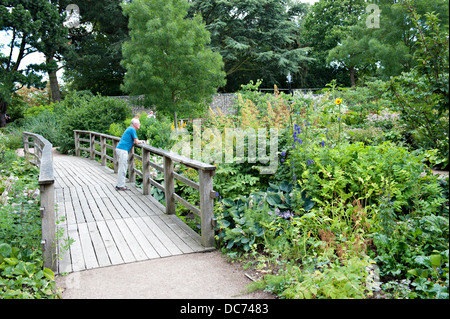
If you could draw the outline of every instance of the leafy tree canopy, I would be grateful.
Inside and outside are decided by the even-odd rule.
[[[135,0],[124,6],[124,12],[129,18],[130,40],[124,43],[122,65],[128,70],[125,75],[123,89],[134,95],[144,94],[149,102],[157,106],[158,110],[167,113],[180,112],[184,115],[188,115],[204,107],[204,102],[210,100],[218,87],[225,84],[222,58],[218,52],[214,52],[207,46],[210,41],[210,37],[200,16],[186,18],[189,3],[185,0]]]
[[[297,42],[299,28],[296,19],[306,11],[306,4],[294,4],[290,1],[284,0],[267,0],[263,1],[247,0],[195,0],[191,2],[190,14],[200,13],[211,35],[211,47],[222,55],[227,76],[227,89],[232,91],[238,89],[242,83],[247,83],[251,80],[264,79],[264,83],[270,85],[279,84],[278,80],[281,76],[284,82],[288,72],[297,73],[301,62],[310,60],[307,54],[308,49],[299,46]]]
[[[102,1],[80,0],[66,0],[70,4],[74,4],[78,6],[80,15],[80,26],[75,28],[70,28],[70,47],[73,49],[65,55],[66,64],[64,73],[66,80],[69,84],[69,89],[80,90],[88,90],[95,94],[99,93],[105,95],[121,95],[120,85],[123,81],[125,70],[120,64],[122,57],[122,46],[124,41],[128,39],[128,19],[123,14],[121,4],[124,1],[118,0],[106,0]]]
[[[43,52],[48,49],[49,37],[58,35],[58,40],[62,27],[60,24],[61,20],[57,7],[51,1],[45,0],[0,0],[0,31],[6,32],[12,40],[8,43],[6,43],[7,55],[0,53],[0,127],[6,126],[4,114],[7,112],[7,106],[10,102],[12,93],[24,86],[42,88],[46,86],[42,79],[42,75],[38,72],[47,72],[56,66],[53,64],[31,64],[21,69],[21,63],[26,56],[34,52],[39,51]]]

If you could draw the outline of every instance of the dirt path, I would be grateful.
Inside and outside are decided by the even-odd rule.
[[[245,276],[245,272],[240,265],[228,263],[218,250],[213,252],[189,254],[114,266],[72,273],[65,276],[57,275],[56,286],[63,289],[62,298],[67,299],[191,299],[229,299],[236,298],[245,299],[249,298],[256,299],[274,299],[274,295],[264,292],[256,292],[249,294],[245,294],[245,287],[252,281]]]

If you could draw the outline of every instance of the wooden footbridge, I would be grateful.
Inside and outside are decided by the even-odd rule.
[[[215,170],[214,166],[189,159],[176,154],[144,145],[135,146],[130,153],[129,162],[129,191],[117,191],[115,187],[116,183],[117,161],[115,155],[115,148],[120,138],[94,132],[75,131],[76,156],[62,155],[52,150],[52,145],[40,135],[24,132],[24,148],[26,156],[40,168],[39,184],[41,197],[42,243],[44,258],[44,266],[53,270],[57,273],[71,272],[181,254],[206,251],[214,249],[214,233],[213,200],[215,193],[212,188],[212,180]],[[185,206],[201,217],[201,236],[191,229],[175,215],[175,201]],[[174,192],[174,178],[199,191],[201,204],[199,208],[183,199]],[[174,162],[196,169],[199,175],[199,183],[192,181],[174,171],[173,166]],[[151,184],[165,193],[165,206],[149,195]],[[164,173],[164,186],[152,179],[151,169]],[[143,178],[143,190],[134,187],[136,174]],[[150,155],[162,157],[163,165],[150,161]],[[135,167],[136,160],[142,162],[142,171]],[[79,156],[82,152],[88,152],[90,159]],[[61,248],[69,241],[73,241],[67,250]],[[114,168],[107,168],[108,160]],[[95,160],[96,156],[100,156],[100,163]]]

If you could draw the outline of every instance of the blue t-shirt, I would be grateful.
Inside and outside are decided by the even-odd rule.
[[[134,143],[134,139],[135,139],[139,138],[137,136],[136,129],[130,126],[126,129],[121,138],[117,146],[118,149],[126,150],[126,151],[130,152],[131,148],[132,148]]]

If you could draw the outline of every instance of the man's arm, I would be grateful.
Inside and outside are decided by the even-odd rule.
[[[145,141],[143,140],[138,140],[136,137],[134,140],[134,144],[137,144],[135,145],[140,144],[145,144]]]

